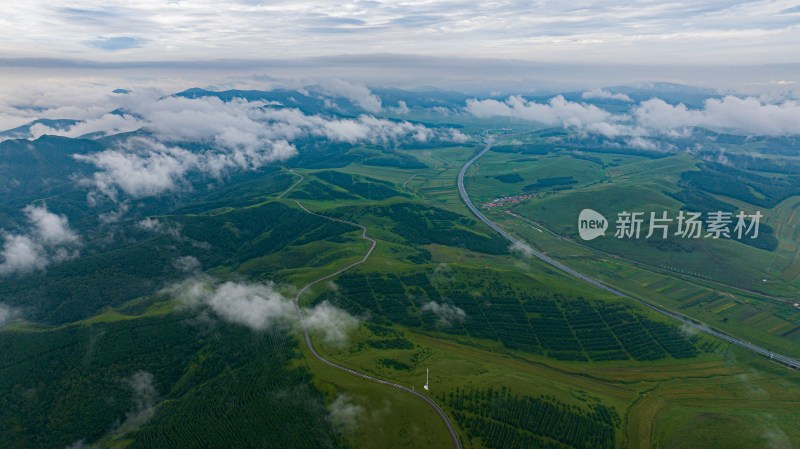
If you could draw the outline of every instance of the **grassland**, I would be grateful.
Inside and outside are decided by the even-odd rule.
[[[673,217],[684,204],[667,195],[677,189],[681,173],[697,169],[697,160],[683,154],[656,159],[630,156],[594,155],[595,165],[604,169],[588,178],[584,160],[574,161],[574,154],[562,151],[540,156],[521,165],[533,165],[523,168],[507,163],[520,155],[490,152],[484,166],[493,165],[499,169],[512,166],[515,173],[524,175],[518,186],[543,178],[570,176],[579,181],[568,189],[536,191],[534,198],[509,210],[488,211],[491,217],[544,252],[617,288],[671,309],[699,319],[723,330],[794,356],[800,355],[800,312],[792,306],[797,290],[797,282],[792,273],[796,266],[796,217],[793,212],[798,200],[789,198],[764,213],[779,242],[775,251],[767,251],[729,240],[716,241],[712,239],[651,241],[644,239],[646,228],[639,240],[613,238],[613,224],[606,237],[587,242],[577,242],[577,216],[582,208],[592,208],[610,217],[622,210],[636,211],[667,210]],[[472,173],[469,188],[478,201],[509,193],[507,187],[492,177]],[[748,211],[754,210],[754,206],[717,195],[717,199]],[[789,301],[780,301],[771,297],[781,297]]]
[[[349,227],[325,227],[325,220],[272,225],[276,217],[301,218],[296,200],[313,211],[362,223],[379,243],[370,258],[357,269],[316,287],[302,302],[336,301],[362,320],[343,345],[330,345],[314,334],[315,347],[328,359],[376,377],[421,389],[427,367],[431,373],[431,394],[458,427],[465,448],[510,447],[509,441],[534,441],[550,447],[670,448],[693,447],[791,447],[800,445],[800,431],[794,424],[800,381],[798,374],[707,336],[693,334],[629,300],[613,297],[504,247],[492,252],[493,233],[469,216],[454,187],[458,170],[474,151],[470,146],[418,150],[397,150],[427,164],[427,168],[409,169],[354,163],[339,169],[294,169],[306,178],[290,194],[275,200],[292,181],[284,172],[280,186],[244,205],[213,204],[209,209],[160,217],[182,223],[186,241],[154,240],[144,247],[170,246],[197,256],[205,272],[221,280],[276,281],[285,293],[360,259],[368,247]],[[107,431],[115,419],[131,409],[130,391],[105,378],[103,387],[127,395],[88,438],[71,429],[51,447],[63,447],[83,437],[107,447],[142,447],[170,441],[192,446],[189,430],[203,429],[216,438],[232,428],[284,429],[281,420],[297,424],[278,445],[298,447],[324,437],[330,444],[357,447],[447,447],[450,440],[443,424],[423,401],[397,390],[337,371],[313,359],[291,330],[278,338],[220,322],[219,336],[201,322],[202,313],[181,308],[163,292],[105,307],[78,324],[50,328],[17,322],[1,330],[0,337],[31,343],[34,334],[53,344],[66,329],[135,328],[143,323],[192,322],[209,334],[203,338],[226,341],[218,346],[191,343],[184,328],[176,324],[173,359],[160,349],[141,355],[147,364],[127,363],[124,351],[112,363],[120,379],[144,367],[158,374],[160,398],[154,417],[124,435]],[[662,193],[681,172],[696,166],[688,156],[655,159],[619,154],[598,155],[599,164],[580,154],[527,154],[493,153],[470,173],[469,187],[478,201],[547,179],[573,177],[568,190],[546,189],[516,211],[522,218],[499,211],[491,217],[553,256],[611,284],[708,321],[721,328],[791,352],[797,343],[789,331],[800,322],[765,298],[710,283],[710,278],[682,276],[679,270],[696,270],[676,259],[673,271],[622,260],[540,230],[540,211],[548,211],[553,222],[573,222],[569,196],[584,191],[593,202],[604,189],[640,184],[624,191],[658,207],[678,208],[677,201]],[[558,417],[579,424],[571,434],[539,429],[497,414],[502,402],[536,417],[547,417],[546,410],[560,410]],[[90,339],[84,334],[69,351],[70,370],[50,364],[54,351],[32,358],[72,385],[87,381],[80,364]],[[788,242],[795,227],[772,222],[782,246],[773,254],[732,242],[711,247],[713,251],[743,251],[750,261],[775,260],[797,249]],[[3,396],[24,404],[34,387],[7,375]],[[611,428],[611,438],[582,447],[579,431]],[[774,209],[789,221],[798,203],[789,198]],[[352,412],[352,419],[332,423],[328,413],[336,406]],[[450,307],[450,322],[433,312],[430,303]],[[199,252],[191,243],[205,242],[226,251]],[[84,389],[66,389],[77,405],[87,397]],[[524,180],[511,183],[495,178],[502,173],[516,173]],[[398,217],[427,231],[415,233],[398,225]],[[302,428],[314,425],[321,432],[303,441]],[[314,404],[304,409],[280,400],[288,397]],[[748,276],[761,276],[743,263],[733,268]],[[646,258],[661,252],[644,249],[636,257]],[[213,421],[224,413],[234,416],[216,426]],[[237,441],[246,446],[257,431]],[[224,447],[224,440],[212,439],[211,447]],[[362,297],[352,292],[367,285]],[[273,381],[274,372],[290,373]],[[607,407],[610,419],[598,417]]]

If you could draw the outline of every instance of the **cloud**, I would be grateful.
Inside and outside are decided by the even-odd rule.
[[[347,393],[341,393],[333,402],[329,407],[329,420],[338,428],[349,432],[355,430],[358,426],[359,418],[364,414],[365,408],[352,402]]]
[[[633,102],[633,100],[627,95],[623,93],[612,93],[604,89],[600,88],[596,88],[591,90],[583,92],[580,98],[587,99],[604,99],[617,100],[627,102]]]
[[[43,135],[61,135],[74,138],[81,137],[98,133],[104,135],[132,132],[144,127],[146,123],[137,117],[129,114],[117,114],[107,113],[97,118],[86,119],[64,129],[51,127],[41,123],[36,123],[29,128],[33,139],[37,139]]]
[[[532,249],[526,245],[525,245],[520,242],[516,241],[511,245],[509,246],[509,250],[514,253],[516,253],[525,257],[532,257],[533,253]]]
[[[192,272],[199,269],[201,266],[201,264],[197,258],[193,256],[185,256],[174,259],[172,263],[174,267],[181,271],[186,272]]]
[[[430,312],[436,315],[439,319],[438,324],[443,327],[452,327],[454,324],[463,323],[466,318],[466,313],[457,306],[445,303],[439,303],[435,301],[430,301],[420,309],[423,312]]]
[[[469,141],[469,137],[456,129],[450,129],[450,133],[449,136],[444,137],[443,140],[458,143],[465,143]]]
[[[0,303],[0,328],[1,328],[12,321],[20,317],[22,314],[20,310],[2,303]]]
[[[181,231],[181,226],[179,223],[175,224],[166,224],[158,219],[148,217],[137,222],[135,226],[140,229],[146,231],[159,233],[171,236],[177,240],[182,240]]]
[[[148,420],[155,414],[155,406],[159,396],[153,382],[154,378],[152,374],[145,371],[138,371],[124,381],[131,388],[132,392],[133,408],[126,415],[126,419],[119,428],[114,431],[118,434],[124,434],[134,429]]]
[[[121,220],[124,215],[130,210],[130,201],[126,201],[119,204],[118,209],[114,211],[110,211],[99,215],[98,218],[100,222],[106,224],[115,223]]]
[[[87,45],[104,50],[112,51],[136,48],[143,46],[146,40],[128,36],[119,36],[117,37],[102,37],[87,41],[86,42]]]
[[[320,90],[327,95],[338,97],[345,98],[369,112],[375,113],[380,112],[382,105],[381,99],[370,91],[366,86],[336,78],[332,78],[321,81]]]
[[[679,61],[689,64],[746,64],[794,61],[787,53],[797,41],[795,6],[788,1],[672,3],[583,2],[579,5],[551,2],[459,2],[456,8],[451,2],[406,2],[400,7],[394,2],[362,2],[334,3],[317,0],[298,2],[269,2],[249,0],[192,2],[189,10],[183,2],[132,2],[109,0],[100,7],[94,2],[57,0],[1,5],[0,10],[6,19],[4,51],[49,58],[72,53],[88,59],[102,59],[109,50],[86,45],[86,39],[110,39],[144,35],[159,37],[127,51],[133,61],[178,59],[189,61],[205,58],[265,58],[287,55],[298,57],[313,55],[408,53],[431,55],[501,57],[545,61],[570,61],[579,60],[661,64],[665,61]],[[394,71],[409,70],[406,66],[395,64]]]
[[[200,157],[190,151],[177,147],[169,146],[144,138],[133,138],[128,140],[117,149],[82,155],[74,155],[76,160],[93,164],[99,171],[95,172],[90,179],[81,180],[83,184],[92,186],[103,194],[116,201],[119,195],[119,189],[134,198],[156,195],[176,189],[186,173],[193,169],[200,167]]]
[[[274,283],[248,283],[226,282],[218,286],[208,277],[198,277],[172,287],[172,293],[187,304],[196,306],[207,305],[218,315],[226,321],[243,325],[257,331],[261,331],[299,325],[298,319],[294,303],[276,290]],[[303,319],[310,332],[322,333],[325,343],[339,345],[347,341],[347,332],[358,324],[358,320],[347,313],[326,301],[314,307],[302,309]]]
[[[563,96],[559,95],[550,99],[548,103],[538,103],[527,100],[519,96],[511,95],[504,101],[489,99],[484,100],[470,99],[466,101],[466,111],[474,116],[481,118],[492,117],[511,117],[541,123],[550,126],[567,126],[581,128],[594,123],[604,123],[615,118],[612,114],[596,106],[573,102],[565,100]]]
[[[23,209],[29,223],[28,229],[23,234],[16,234],[1,230],[4,240],[3,248],[0,252],[0,276],[7,276],[13,274],[23,274],[42,269],[53,263],[58,263],[78,257],[80,242],[80,238],[70,229],[67,217],[49,212],[46,205],[39,206],[29,205]]]
[[[647,129],[659,132],[668,132],[690,127],[700,127],[716,130],[752,135],[782,136],[800,134],[800,101],[787,101],[777,104],[765,104],[753,97],[741,98],[729,95],[719,99],[714,98],[706,100],[703,109],[690,109],[682,104],[673,106],[660,99],[652,99],[641,103],[635,110],[633,114],[637,124]]]
[[[409,113],[410,111],[405,101],[401,100],[398,100],[398,106],[395,108],[391,108],[391,111],[396,114],[405,115]]]
[[[29,205],[25,207],[24,211],[34,228],[34,232],[42,243],[49,246],[56,245],[77,243],[78,237],[69,227],[67,216],[52,213],[47,210],[46,203],[41,206]]]
[[[696,328],[692,326],[690,326],[686,324],[682,324],[679,328],[680,332],[687,338],[691,339],[697,335],[700,331]]]
[[[345,311],[334,306],[327,301],[324,301],[315,307],[304,310],[304,321],[310,330],[323,334],[324,341],[328,344],[341,345],[347,341],[347,335],[350,330],[358,325],[358,320],[350,315]]]
[[[136,223],[137,227],[143,230],[150,231],[160,231],[164,225],[159,220],[148,217],[141,220]]]
[[[559,95],[550,99],[547,103],[536,103],[517,96],[511,96],[503,101],[470,99],[466,101],[465,111],[476,117],[510,117],[540,123],[549,126],[560,126],[612,138],[629,137],[627,144],[646,149],[653,149],[657,146],[645,138],[664,135],[676,137],[689,135],[692,128],[699,127],[721,132],[729,132],[747,135],[784,136],[800,134],[800,101],[788,100],[781,103],[765,103],[753,97],[740,98],[730,95],[720,98],[711,98],[705,101],[702,109],[691,109],[683,104],[672,105],[657,97],[640,103],[632,108],[630,114],[614,114],[592,105],[568,101]]]
[[[214,96],[194,99],[178,97],[155,98],[133,96],[126,106],[130,113],[106,114],[97,119],[83,121],[73,126],[56,129],[42,124],[35,127],[35,135],[48,134],[76,137],[88,133],[113,133],[143,129],[145,133],[122,140],[105,151],[74,156],[77,160],[94,165],[99,170],[83,182],[114,201],[119,200],[120,192],[135,199],[188,188],[185,178],[192,173],[218,178],[236,170],[253,170],[275,161],[289,159],[299,151],[291,142],[305,138],[319,138],[348,143],[367,142],[393,147],[406,140],[425,142],[433,139],[462,142],[467,138],[458,131],[446,128],[433,130],[420,124],[382,119],[367,115],[351,118],[340,118],[306,114],[297,109],[274,107],[265,102],[240,99],[225,102]],[[187,143],[196,143],[191,151],[185,148]]]
[[[223,319],[230,322],[244,325],[254,330],[262,331],[285,323],[296,316],[293,304],[274,289],[274,284],[242,284],[234,282],[226,282],[217,287],[213,287],[205,283],[196,284],[191,287],[190,294],[195,301],[199,301],[206,304]]]

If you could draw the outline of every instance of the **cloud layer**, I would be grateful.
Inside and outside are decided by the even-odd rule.
[[[578,60],[647,63],[674,61],[691,64],[724,63],[797,62],[793,51],[798,41],[798,9],[784,0],[702,2],[631,2],[588,0],[578,4],[558,2],[524,2],[504,0],[489,3],[433,1],[407,2],[366,2],[354,0],[334,3],[317,0],[298,2],[262,2],[250,0],[208,1],[141,1],[109,0],[101,4],[90,0],[31,0],[23,4],[7,2],[0,5],[4,23],[0,54],[16,56],[55,57],[65,54],[96,60],[179,60],[321,56],[341,54],[384,54],[393,52],[448,56],[505,57],[543,61],[574,61]]]
[[[29,205],[23,210],[29,222],[28,228],[22,233],[12,233],[4,230],[0,230],[4,240],[4,244],[0,253],[0,276],[6,276],[14,274],[23,274],[44,268],[53,263],[59,263],[77,257],[81,246],[79,237],[70,229],[67,217],[49,212],[44,204],[40,206]]]
[[[549,126],[561,126],[608,137],[631,137],[633,142],[644,142],[642,137],[662,135],[686,135],[694,126],[718,131],[749,135],[783,136],[800,134],[800,101],[789,100],[779,103],[765,103],[753,97],[741,98],[729,95],[722,98],[713,98],[706,100],[702,109],[690,109],[682,104],[672,105],[658,98],[647,100],[632,107],[629,113],[614,114],[590,104],[570,101],[559,95],[544,103],[529,101],[519,96],[511,96],[502,101],[491,99],[468,99],[464,111],[478,118],[507,117],[539,123]],[[586,91],[583,98],[610,98],[626,101],[621,95],[600,91],[586,96]]]
[[[232,171],[256,169],[272,162],[290,158],[299,153],[294,141],[310,138],[349,143],[366,142],[392,147],[403,141],[425,142],[435,138],[450,141],[463,141],[466,137],[455,129],[432,130],[422,125],[404,121],[392,121],[365,114],[355,118],[340,118],[322,115],[308,115],[297,109],[278,107],[268,102],[239,99],[224,101],[212,96],[193,99],[180,97],[154,98],[148,92],[140,97],[132,96],[124,106],[125,112],[108,113],[64,127],[52,127],[38,123],[31,128],[34,138],[44,134],[78,137],[87,134],[112,134],[144,130],[136,135],[119,141],[106,151],[74,156],[78,160],[93,165],[98,171],[83,182],[113,200],[118,200],[121,192],[135,199],[181,189],[188,175],[195,173],[218,178]],[[380,110],[380,100],[365,87],[338,81],[331,89],[369,109]]]

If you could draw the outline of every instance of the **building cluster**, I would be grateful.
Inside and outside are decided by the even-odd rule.
[[[496,207],[500,207],[518,204],[525,200],[529,199],[534,195],[530,194],[522,194],[520,195],[506,196],[504,195],[500,197],[489,202],[483,204],[481,208],[487,209]]]

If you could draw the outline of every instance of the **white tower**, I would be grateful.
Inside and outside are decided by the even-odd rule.
[[[426,382],[423,388],[427,391],[429,391],[429,370],[430,369],[426,368]]]

